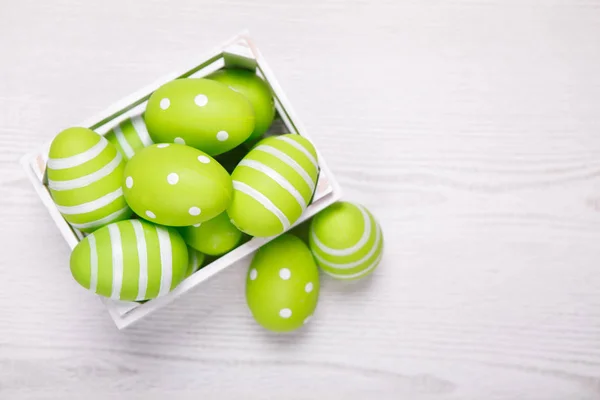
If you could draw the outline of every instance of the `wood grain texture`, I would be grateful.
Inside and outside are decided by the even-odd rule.
[[[111,1],[95,2],[18,0],[0,4],[0,218],[0,399],[202,399],[513,399],[600,399],[600,0],[319,1],[252,0]],[[175,68],[195,52],[200,54],[246,27],[250,31],[345,190],[346,197],[369,207],[382,223],[387,244],[383,262],[371,279],[350,286],[324,277],[317,316],[305,330],[285,337],[265,333],[254,324],[243,299],[246,262],[235,266],[129,330],[119,333],[99,302],[77,286],[68,272],[68,250],[16,161],[65,127],[78,123],[123,96]]]

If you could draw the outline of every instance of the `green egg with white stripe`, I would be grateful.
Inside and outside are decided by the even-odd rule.
[[[123,121],[107,132],[105,136],[107,140],[115,146],[125,159],[130,159],[137,151],[154,143],[151,138],[147,130],[143,115],[139,115]]]
[[[232,174],[234,192],[232,201],[227,210],[232,223],[243,232],[255,237],[265,237],[277,235],[285,231],[296,222],[308,205],[315,191],[319,170],[316,151],[312,144],[304,137],[294,134],[286,134],[262,139],[237,166]]]
[[[124,168],[124,161],[122,156],[113,145],[100,135],[89,129],[80,127],[73,127],[60,132],[51,143],[47,165],[48,187],[52,197],[62,215],[71,226],[85,232],[91,232],[110,223],[129,218],[132,212],[126,203],[121,185]]]
[[[164,296],[177,286],[184,278],[188,270],[188,252],[186,244],[176,230],[136,219],[131,219],[111,224],[102,228],[87,236],[76,246],[71,255],[70,266],[73,277],[81,286],[101,296],[124,301],[142,301]]]
[[[200,252],[189,246],[188,247],[188,268],[185,276],[188,277],[200,269],[203,265],[206,258],[206,255]]]
[[[372,273],[379,264],[382,258],[384,242],[382,230],[375,218],[366,208],[361,205],[348,202],[337,202],[319,213],[311,221],[309,231],[309,245],[317,263],[323,272],[335,278],[345,280],[354,280],[362,278]]]

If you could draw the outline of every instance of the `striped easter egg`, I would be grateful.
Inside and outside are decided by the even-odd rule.
[[[252,236],[264,237],[277,235],[285,231],[300,217],[312,198],[316,185],[319,170],[316,151],[311,143],[304,137],[294,134],[284,134],[263,139],[240,162],[232,174],[234,192],[232,201],[227,211],[232,223],[240,230]]]
[[[206,257],[206,255],[188,246],[188,267],[185,276],[186,278],[190,276],[204,266],[204,262]]]
[[[87,236],[76,246],[71,255],[70,264],[72,275],[79,284],[92,292],[105,297],[127,301],[137,301],[146,300],[166,295],[183,280],[188,270],[188,252],[186,244],[176,230],[156,225],[142,220],[132,219],[111,224],[102,228]]]
[[[105,136],[108,141],[113,144],[122,155],[128,160],[139,150],[150,145],[154,144],[146,128],[146,125],[142,115],[138,115],[122,122],[109,131]]]
[[[361,205],[345,202],[338,202],[325,209],[312,219],[309,230],[309,246],[320,268],[329,275],[337,279],[350,280],[358,279],[369,275],[378,265],[382,257],[384,240],[381,228],[371,213]]]
[[[48,187],[52,197],[62,215],[71,226],[85,232],[91,232],[107,224],[130,217],[131,211],[125,201],[121,184],[124,168],[123,158],[116,148],[100,135],[87,128],[74,127],[64,130],[55,137],[50,147],[47,167]]]

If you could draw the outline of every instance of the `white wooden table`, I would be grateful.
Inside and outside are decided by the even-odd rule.
[[[600,399],[600,0],[321,1],[317,0],[187,1],[106,1],[98,2],[17,0],[0,4],[0,333],[0,399],[7,399],[301,399]],[[344,187],[347,198],[367,205],[382,221],[387,245],[384,260],[372,279],[349,286],[324,278],[317,316],[307,329],[286,337],[266,333],[253,322],[243,300],[246,263],[235,265],[190,294],[126,331],[118,332],[100,302],[75,284],[68,270],[68,249],[17,163],[20,156],[53,137],[60,130],[104,109],[107,105],[179,66],[193,52],[201,53],[247,27]]]

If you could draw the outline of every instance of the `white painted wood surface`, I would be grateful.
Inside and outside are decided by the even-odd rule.
[[[303,1],[266,0],[180,1],[18,1],[3,1],[0,7],[0,236],[0,399],[196,399],[207,398],[230,399],[600,399],[600,2],[595,0]],[[382,221],[387,245],[384,261],[371,279],[350,286],[324,278],[318,314],[306,330],[285,337],[265,333],[253,323],[244,302],[244,275],[247,262],[234,267],[126,332],[118,332],[101,304],[75,284],[68,271],[68,250],[24,175],[17,159],[56,133],[178,66],[193,51],[203,51],[247,27],[344,187],[347,198],[366,204]]]

